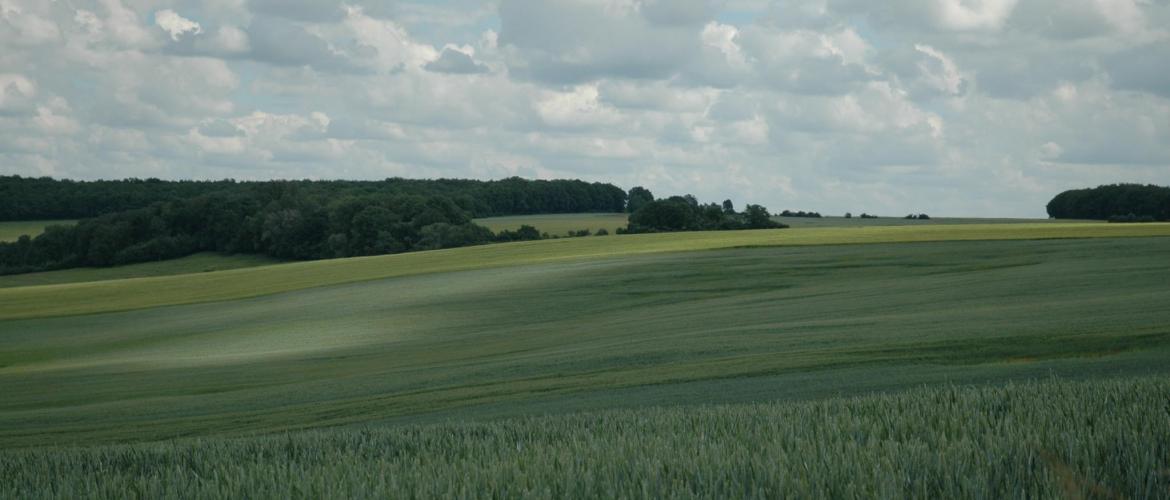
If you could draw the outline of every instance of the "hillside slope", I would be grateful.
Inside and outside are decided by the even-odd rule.
[[[912,242],[1170,236],[1170,224],[1063,224],[946,225],[913,227],[814,228],[795,230],[721,231],[628,235],[611,238],[580,238],[510,243],[382,256],[303,262],[211,273],[53,286],[0,289],[0,319],[30,318],[106,312],[246,298],[317,287],[411,275],[547,263],[601,259],[646,254],[751,247],[862,244]]]
[[[603,259],[588,253],[592,246],[577,247],[584,259],[551,258],[526,265],[413,275],[311,288],[251,298],[87,315],[0,321],[0,447],[55,442],[95,442],[258,432],[381,421],[421,421],[661,404],[751,401],[802,398],[893,389],[943,381],[990,381],[1060,374],[1075,377],[1170,372],[1170,300],[1168,238],[1107,238],[747,248],[702,252],[631,254]],[[279,276],[302,263],[192,276]],[[109,282],[108,289],[183,280],[179,277]],[[69,286],[18,288],[9,291],[69,289]],[[462,250],[494,252],[510,245]],[[58,309],[77,310],[64,301]]]

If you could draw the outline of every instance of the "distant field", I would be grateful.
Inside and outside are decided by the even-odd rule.
[[[16,241],[21,235],[27,235],[34,237],[42,233],[45,227],[52,225],[72,225],[77,222],[74,220],[42,220],[40,221],[24,221],[0,222],[0,242],[9,241]]]
[[[952,218],[938,217],[925,220],[906,219],[902,217],[881,217],[874,219],[862,219],[858,217],[846,218],[838,216],[829,216],[818,218],[786,217],[776,216],[772,219],[795,228],[814,227],[865,227],[888,226],[904,226],[990,224],[1043,224],[1100,223],[1100,221],[1058,219],[1022,219],[1000,218]]]
[[[595,232],[600,229],[605,229],[611,234],[615,233],[618,228],[626,228],[628,220],[628,214],[620,213],[557,214],[499,217],[476,219],[476,223],[495,231],[518,229],[522,225],[531,225],[541,231],[557,236],[564,236],[571,231],[586,229]]]
[[[454,422],[422,426],[335,429],[242,439],[182,439],[175,442],[92,448],[53,447],[0,452],[0,497],[25,499],[98,497],[119,498],[751,498],[1162,498],[1170,495],[1170,412],[1163,411],[1170,385],[1168,376],[1083,382],[1048,381],[996,388],[947,387],[912,390],[904,393],[800,403],[658,408],[504,420],[486,423]]]
[[[0,447],[147,440],[178,436],[237,435],[354,424],[426,422],[663,405],[813,399],[946,383],[991,382],[1053,376],[1079,378],[1170,373],[1170,264],[1167,237],[980,241],[734,248],[703,252],[669,252],[670,248],[713,248],[815,241],[861,242],[888,239],[1157,234],[1169,225],[1038,226],[990,226],[768,231],[571,239],[340,261],[301,263],[171,277],[1,290],[0,304],[9,316],[139,307],[130,311],[0,322]],[[150,308],[144,305],[226,295],[234,300]],[[298,285],[305,290],[241,299],[243,292]]]
[[[820,218],[807,218],[774,216],[773,220],[797,228],[912,226],[965,224],[997,224],[1098,223],[1102,221],[1091,221],[1039,219],[981,218],[934,218],[926,220],[912,220],[899,217],[880,217],[876,219],[847,218],[836,216],[828,216]],[[620,227],[625,228],[628,222],[628,214],[555,214],[544,215],[514,216],[476,219],[475,222],[496,231],[507,229],[516,229],[525,224],[533,226],[552,235],[564,235],[570,231],[589,229],[594,232],[599,228],[605,228],[612,234]]]
[[[862,244],[912,242],[1170,236],[1170,224],[1078,224],[1046,223],[1042,224],[987,224],[885,227],[819,228],[746,231],[724,231],[631,235],[522,242],[382,256],[293,263],[173,277],[146,278],[138,280],[0,289],[0,320],[104,312],[245,298],[331,285],[431,273],[610,258],[635,255],[750,247]]]
[[[4,276],[0,276],[0,288],[78,283],[133,278],[152,277],[228,270],[276,264],[281,261],[266,256],[253,254],[223,255],[209,252],[176,259],[104,268],[79,268]]]

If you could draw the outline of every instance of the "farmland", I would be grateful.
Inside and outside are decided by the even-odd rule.
[[[0,275],[0,288],[6,288],[115,280],[220,271],[276,264],[279,260],[264,256],[251,254],[223,255],[207,252],[176,259],[102,268],[80,268],[10,275]]]
[[[940,217],[924,220],[913,220],[900,217],[887,217],[871,218],[828,216],[817,218],[788,217],[774,216],[772,220],[797,228],[870,227],[899,226],[962,225],[973,224],[985,225],[996,224],[1070,224],[1078,221],[1047,219],[965,218]],[[626,227],[628,220],[628,214],[597,213],[599,214],[557,214],[496,217],[476,219],[476,223],[496,231],[517,229],[522,225],[530,225],[551,235],[564,236],[571,231],[586,229],[595,232],[603,227],[612,235],[617,229]],[[1100,221],[1079,221],[1091,223]]]
[[[1169,495],[1170,413],[1159,410],[1170,391],[1166,377],[1076,382],[1047,381],[996,388],[941,387],[900,393],[812,402],[624,410],[479,422],[341,429],[239,439],[187,439],[166,443],[88,448],[53,448],[0,452],[0,498],[146,497],[407,498],[505,497],[510,498],[759,497],[1082,498],[1111,497],[1155,498]]]
[[[0,474],[17,478],[7,497],[48,491],[34,470],[69,470],[56,494],[130,491],[153,497],[169,491],[198,491],[211,495],[267,490],[266,496],[318,496],[375,487],[389,494],[442,495],[514,485],[517,495],[598,495],[610,483],[615,495],[641,488],[662,494],[727,495],[729,491],[801,491],[832,497],[849,453],[874,461],[852,494],[1003,492],[1024,460],[1039,473],[1026,486],[1041,496],[1055,495],[1070,473],[1137,496],[1164,488],[1166,479],[1148,472],[1170,460],[1161,427],[1170,368],[1169,224],[1038,223],[852,227],[592,237],[512,243],[374,257],[263,265],[227,270],[0,289],[0,448],[22,448],[0,454]],[[1115,395],[1123,411],[1091,419],[1062,410],[1102,404],[1102,394]],[[804,474],[763,473],[763,463],[790,463],[811,453],[816,459]],[[701,482],[691,472],[719,464],[755,473],[754,480],[717,475]],[[1106,465],[1101,446],[1112,438],[1135,463]],[[1060,431],[1100,429],[1094,440],[1059,441]],[[275,485],[275,470],[297,470],[302,482]],[[920,490],[888,478],[908,475],[933,479]],[[924,434],[909,437],[922,408],[932,409]],[[975,465],[972,456],[993,449],[1004,461]],[[356,470],[346,481],[327,481],[337,466]],[[662,454],[679,446],[705,450],[683,458]],[[394,479],[380,484],[369,467],[386,467]],[[643,457],[617,469],[602,465],[633,454]],[[442,481],[441,470],[466,470],[459,481]],[[97,458],[115,466],[99,471],[80,466]],[[573,469],[580,484],[548,479]],[[628,434],[631,450],[612,439]],[[388,457],[363,450],[398,450]]]

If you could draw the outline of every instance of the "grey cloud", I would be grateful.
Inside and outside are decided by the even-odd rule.
[[[712,19],[715,13],[716,3],[710,0],[645,0],[641,5],[641,14],[652,23],[675,26],[692,26],[701,25]]]
[[[1162,41],[1133,48],[1105,57],[1103,62],[1114,86],[1120,89],[1149,92],[1163,97],[1170,98],[1170,42]]]
[[[1081,55],[1055,53],[1030,56],[1014,55],[997,57],[993,54],[986,54],[975,57],[972,66],[976,70],[975,79],[981,92],[1000,98],[1026,99],[1051,90],[1062,82],[1079,82],[1089,79],[1095,74],[1094,61]]]
[[[308,31],[301,25],[286,20],[273,18],[256,18],[247,30],[251,45],[250,58],[278,65],[300,66],[306,65],[325,70],[355,71],[357,67],[342,56],[332,51],[326,41]]]
[[[659,193],[694,191],[704,199],[742,199],[771,207],[860,212],[1043,216],[1043,203],[1060,189],[1103,182],[1164,182],[1170,158],[1170,90],[1161,64],[1170,54],[1160,31],[1170,23],[1170,1],[1141,2],[1136,31],[1097,16],[1092,0],[1022,0],[1005,20],[959,30],[938,24],[935,4],[978,5],[964,0],[828,0],[823,11],[816,2],[784,0],[754,23],[737,14],[709,26],[720,5],[703,1],[501,0],[497,19],[473,0],[356,2],[368,16],[391,19],[401,32],[368,22],[357,35],[340,2],[207,0],[167,0],[159,4],[201,24],[204,33],[171,39],[154,27],[145,1],[119,0],[137,10],[139,27],[154,34],[148,45],[117,44],[78,29],[75,8],[107,14],[99,0],[78,0],[72,4],[29,1],[26,13],[59,27],[56,37],[17,39],[35,23],[0,22],[0,83],[0,140],[0,170],[75,177],[385,177],[389,175],[479,177],[512,175],[575,177],[649,187]],[[929,78],[945,68],[914,46],[930,46],[953,61],[962,77],[956,91],[944,91]],[[224,25],[247,31],[232,44],[211,45]],[[396,47],[415,49],[411,65],[392,71]],[[478,71],[494,69],[475,78],[451,78],[436,71]],[[36,84],[34,90],[12,86],[14,74]],[[454,48],[474,45],[474,59]]]
[[[250,0],[249,5],[252,12],[262,17],[276,17],[308,22],[330,22],[339,20],[345,15],[341,2],[336,0]]]
[[[235,125],[225,120],[213,120],[199,127],[200,134],[209,137],[240,137],[245,135],[244,131]]]
[[[1068,40],[1091,37],[1103,34],[1112,29],[1091,0],[1059,0],[1057,1],[1025,1],[1019,3],[1008,22],[1009,29],[1026,32],[1054,39]]]
[[[449,48],[445,48],[441,53],[439,58],[426,64],[424,68],[429,71],[440,73],[463,74],[472,74],[485,73],[489,71],[488,67],[473,60],[471,56],[461,51]]]
[[[650,23],[635,12],[607,12],[601,5],[577,1],[551,2],[540,0],[503,0],[500,6],[501,29],[498,42],[511,52],[510,68],[514,74],[552,83],[577,83],[608,77],[643,79],[669,78],[680,70],[699,49],[699,26],[669,26]]]

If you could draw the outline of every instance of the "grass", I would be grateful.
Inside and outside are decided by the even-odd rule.
[[[882,217],[875,219],[847,218],[836,216],[829,216],[818,218],[785,217],[775,216],[774,220],[796,228],[866,227],[911,226],[986,224],[1048,224],[1097,223],[1101,221],[1086,221],[1043,219],[978,218],[938,217],[926,220],[911,220],[900,217]],[[594,232],[598,229],[604,228],[613,235],[619,227],[624,228],[628,222],[628,214],[616,213],[584,213],[582,214],[555,214],[499,217],[476,219],[475,222],[496,231],[508,229],[514,230],[526,224],[553,235],[565,236],[568,232],[587,228]]]
[[[252,254],[225,255],[208,252],[175,259],[103,268],[79,268],[13,275],[0,276],[0,288],[67,284],[136,278],[166,276],[227,270],[276,264],[279,260],[265,256]]]
[[[1170,373],[1170,304],[1168,237],[927,242],[923,243],[735,248],[704,252],[645,252],[714,233],[563,240],[336,262],[390,265],[398,258],[450,259],[529,252],[520,266],[500,266],[352,282],[242,299],[104,313],[0,320],[0,448],[70,443],[87,444],[197,436],[226,436],[367,423],[427,422],[680,404],[808,399],[904,389],[924,384],[998,382],[1048,376],[1083,378]],[[322,262],[106,283],[98,291],[176,281],[200,290],[206,276],[233,276],[248,283],[330,263]],[[722,233],[736,243],[817,233],[813,231]],[[617,242],[643,252],[592,253],[617,246],[572,246],[581,241]],[[1167,226],[1107,226],[1081,226],[1083,231],[1148,231]],[[932,233],[889,228],[886,238],[927,237]],[[8,289],[5,293],[92,287],[86,284]],[[1014,236],[1002,229],[943,234]],[[111,293],[89,297],[95,303],[120,299]],[[1044,235],[1068,235],[1061,226],[1048,226]],[[76,304],[59,303],[56,310],[76,311]],[[878,236],[866,229],[851,229],[854,234]]]
[[[487,498],[1164,498],[1170,495],[1170,377],[1144,377],[1083,382],[1049,381],[999,387],[961,387],[921,388],[894,394],[798,403],[663,408],[524,418],[482,423],[461,422],[386,428],[350,428],[238,439],[203,439],[92,448],[56,447],[0,452],[0,498],[25,498]]]
[[[618,228],[626,228],[628,215],[623,213],[582,213],[580,214],[556,214],[498,217],[475,219],[474,222],[497,232],[503,230],[516,230],[522,225],[530,225],[542,232],[546,232],[554,236],[565,236],[571,231],[586,229],[595,232],[600,229],[606,229],[610,234],[614,234]]]
[[[15,241],[22,235],[27,235],[34,237],[42,233],[47,226],[54,225],[72,225],[77,222],[74,220],[40,220],[36,221],[22,221],[0,222],[0,242]]]
[[[881,217],[874,219],[863,219],[859,217],[846,218],[837,216],[828,216],[817,218],[783,217],[777,216],[772,219],[795,228],[824,227],[873,227],[896,226],[964,225],[973,224],[1060,224],[1083,223],[1100,223],[1101,221],[1058,219],[1024,219],[1000,218],[946,217],[935,217],[927,220],[905,219],[901,216],[893,217]]]
[[[549,263],[604,259],[637,255],[747,247],[792,246],[955,241],[1170,236],[1170,224],[1054,224],[987,224],[803,229],[627,235],[619,237],[595,237],[525,242],[383,256],[294,263],[200,274],[49,286],[0,289],[0,320],[109,312],[174,305],[247,298],[323,286],[423,274]]]

